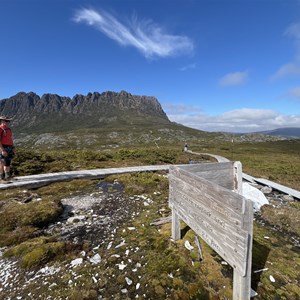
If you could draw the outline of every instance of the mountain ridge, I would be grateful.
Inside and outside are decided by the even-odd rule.
[[[277,128],[272,130],[268,130],[256,132],[253,133],[261,134],[265,134],[273,136],[279,136],[291,138],[296,138],[296,139],[300,138],[300,127],[285,127],[281,128]]]
[[[119,93],[108,91],[101,93],[96,92],[85,95],[76,94],[73,98],[47,93],[40,96],[32,92],[27,93],[23,92],[19,92],[14,96],[0,101],[0,114],[5,115],[13,116],[12,124],[17,132],[21,132],[24,130],[34,127],[34,131],[38,132],[80,129],[84,123],[86,127],[107,126],[112,123],[126,124],[139,123],[151,123],[153,120],[159,123],[170,123],[169,119],[156,98],[151,96],[138,96],[122,91]]]
[[[108,91],[102,93],[96,92],[85,95],[76,94],[73,98],[47,93],[39,96],[33,92],[20,92],[13,96],[0,101],[0,115],[5,115],[13,117],[12,124],[14,135],[14,140],[17,145],[35,148],[73,148],[77,149],[90,148],[113,148],[125,146],[155,145],[169,145],[189,143],[202,145],[214,141],[232,141],[232,134],[219,132],[207,132],[185,126],[169,120],[160,103],[154,96],[136,96],[125,91],[115,92]],[[245,134],[236,138],[237,141],[245,142],[250,141],[271,141],[285,139],[280,137],[258,134],[249,135]]]

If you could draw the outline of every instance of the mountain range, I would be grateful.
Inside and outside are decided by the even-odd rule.
[[[178,124],[170,121],[156,98],[148,96],[138,96],[122,91],[118,93],[109,91],[101,93],[96,92],[85,95],[76,95],[72,98],[64,97],[54,94],[45,94],[40,97],[33,92],[27,93],[21,92],[9,98],[0,101],[0,115],[13,116],[12,125],[15,143],[22,146],[37,148],[63,148],[68,147],[75,148],[113,148],[126,145],[131,147],[150,144],[154,145],[178,142],[182,143],[188,139],[200,141],[214,135]]]
[[[117,93],[108,91],[103,93],[90,93],[85,96],[81,95],[75,95],[72,99],[68,97],[64,97],[54,94],[45,94],[41,97],[32,92],[28,93],[21,92],[7,99],[0,101],[0,114],[13,116],[13,124],[15,132],[23,132],[29,130],[33,132],[49,132],[75,130],[82,128],[110,127],[139,124],[150,124],[154,123],[165,124],[170,123],[168,118],[157,99],[155,97],[143,96],[135,96],[123,91]]]
[[[125,91],[117,92],[108,91],[101,93],[89,93],[85,96],[77,94],[73,98],[60,96],[56,94],[45,94],[41,97],[33,92],[21,92],[9,98],[0,100],[0,115],[5,115],[13,117],[12,124],[15,140],[19,144],[34,147],[73,147],[77,148],[90,147],[118,147],[122,145],[138,145],[151,143],[156,145],[160,143],[167,144],[182,143],[189,141],[200,144],[209,142],[211,140],[230,141],[233,134],[223,133],[210,133],[184,126],[170,121],[156,97],[133,95]],[[243,141],[259,141],[283,139],[289,132],[287,130],[278,132],[274,131],[249,135],[236,135],[236,139]],[[300,128],[293,130],[293,137],[299,137]],[[279,132],[281,137],[276,137]]]
[[[256,132],[256,133],[269,135],[274,136],[280,136],[284,137],[293,138],[297,139],[300,138],[300,127],[289,127],[291,128],[285,127],[287,128],[279,128],[271,130],[265,131]]]

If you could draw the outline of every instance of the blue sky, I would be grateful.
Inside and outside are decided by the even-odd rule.
[[[285,127],[300,127],[300,0],[90,0],[0,0],[0,99],[8,98],[21,91],[34,92],[41,96],[46,92],[72,97],[76,94],[85,95],[89,92],[126,91],[135,95],[156,96],[170,120],[201,130],[214,131],[248,132]]]

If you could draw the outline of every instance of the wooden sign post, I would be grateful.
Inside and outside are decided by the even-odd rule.
[[[251,201],[242,196],[242,168],[240,162],[225,162],[223,163],[207,163],[195,165],[173,166],[170,167],[169,179],[170,190],[169,195],[169,204],[172,210],[172,238],[176,240],[180,239],[180,220],[182,220],[228,263],[232,266],[234,271],[233,278],[233,300],[249,300],[251,289],[251,270],[252,248],[253,224],[253,207]]]

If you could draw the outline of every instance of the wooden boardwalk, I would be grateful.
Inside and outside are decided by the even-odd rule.
[[[266,186],[270,186],[272,188],[276,190],[292,196],[295,198],[300,199],[300,192],[296,190],[282,185],[271,181],[263,178],[256,178],[252,177],[253,181]]]
[[[10,189],[15,188],[36,188],[47,185],[54,182],[63,181],[70,181],[74,179],[99,179],[104,178],[110,175],[117,174],[144,172],[163,171],[169,171],[169,165],[151,165],[149,166],[136,166],[130,167],[110,168],[98,169],[84,170],[61,172],[41,174],[25,176],[16,177],[11,183],[0,183],[0,190]],[[297,199],[300,199],[300,192],[296,190],[289,188],[271,181],[261,178],[255,178],[242,172],[242,176],[244,180],[254,183],[257,183],[272,187],[274,189],[284,193],[292,196]],[[227,158],[217,155],[206,153],[198,153],[187,150],[189,151],[186,152],[197,155],[213,157],[217,162],[230,162]]]
[[[75,179],[100,179],[110,175],[137,172],[169,171],[169,165],[152,165],[150,166],[139,166],[118,168],[114,168],[83,170],[62,172],[50,173],[34,175],[15,177],[11,183],[0,183],[0,190],[8,189],[13,188],[36,188],[47,185],[54,182],[65,181],[69,181]]]
[[[196,155],[204,156],[205,158],[205,156],[214,158],[217,162],[229,162],[230,160],[224,157],[217,155],[206,153],[201,153],[193,152],[189,150],[188,150],[185,152],[190,153]]]

